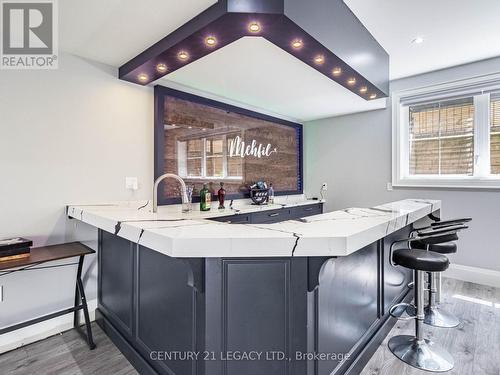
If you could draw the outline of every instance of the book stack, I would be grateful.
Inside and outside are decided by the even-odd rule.
[[[30,256],[30,248],[33,244],[31,240],[23,239],[25,238],[15,237],[17,238],[12,238],[0,240],[0,262],[13,260],[25,258]]]

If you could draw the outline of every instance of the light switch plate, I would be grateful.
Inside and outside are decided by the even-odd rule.
[[[388,182],[387,185],[387,191],[392,191],[393,189],[392,183],[390,182]]]
[[[138,178],[136,177],[126,177],[125,180],[125,188],[129,190],[138,190]]]

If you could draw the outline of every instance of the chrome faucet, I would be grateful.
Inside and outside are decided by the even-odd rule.
[[[161,181],[167,178],[172,178],[176,180],[180,183],[181,189],[181,197],[183,205],[188,204],[187,189],[185,182],[182,178],[175,174],[167,173],[160,176],[155,180],[153,190],[153,213],[157,213],[158,209],[158,187]]]

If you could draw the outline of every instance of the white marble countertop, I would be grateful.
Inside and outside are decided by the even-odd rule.
[[[196,210],[187,214],[181,212],[180,205],[163,206],[159,207],[158,213],[152,213],[150,205],[145,206],[146,202],[131,202],[94,205],[68,205],[68,216],[79,220],[144,246],[173,257],[271,257],[294,256],[343,256],[348,255],[400,229],[425,217],[441,208],[441,202],[436,200],[407,199],[370,208],[351,208],[308,217],[298,220],[292,220],[271,224],[231,224],[207,220],[209,218],[310,204],[318,204],[318,200],[306,200],[302,194],[297,196],[277,197],[276,204],[267,206],[252,206],[247,200],[235,201],[232,210],[217,210],[215,201],[211,211],[203,212]]]

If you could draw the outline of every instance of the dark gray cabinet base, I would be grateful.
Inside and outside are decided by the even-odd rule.
[[[99,301],[97,321],[141,374],[196,375],[296,375],[357,374],[395,322],[388,314],[390,305],[412,297],[407,285],[412,274],[401,269],[392,267],[388,261],[390,241],[407,236],[411,228],[407,227],[346,257],[330,258],[307,257],[175,259],[127,241],[104,231],[99,231]]]

